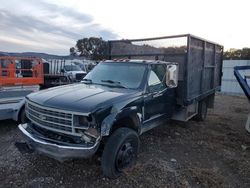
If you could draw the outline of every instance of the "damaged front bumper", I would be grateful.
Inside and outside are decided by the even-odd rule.
[[[89,158],[96,153],[97,150],[99,146],[99,142],[97,139],[96,143],[90,146],[86,146],[78,144],[72,144],[60,142],[61,143],[56,143],[49,139],[45,137],[40,136],[42,135],[35,134],[35,131],[33,131],[30,123],[25,123],[27,124],[20,124],[18,127],[23,134],[24,137],[30,149],[32,149],[37,152],[45,155],[60,161],[64,161],[68,159],[77,158]]]

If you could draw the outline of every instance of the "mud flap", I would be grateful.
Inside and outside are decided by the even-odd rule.
[[[248,132],[250,133],[250,115],[249,113],[248,117],[245,127]]]
[[[29,153],[29,154],[34,152],[34,150],[29,147],[27,143],[23,142],[16,142],[15,145],[21,154],[25,154]]]

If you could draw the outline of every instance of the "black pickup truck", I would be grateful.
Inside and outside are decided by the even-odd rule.
[[[136,160],[139,147],[139,135],[159,125],[164,121],[172,119],[176,120],[187,121],[192,118],[203,121],[206,117],[207,108],[213,107],[215,91],[220,88],[223,47],[219,45],[191,35],[175,36],[158,38],[114,41],[109,41],[109,59],[98,64],[80,83],[57,87],[31,94],[26,97],[26,113],[30,123],[20,124],[19,128],[23,134],[30,148],[40,153],[62,161],[73,158],[87,158],[97,153],[102,153],[101,163],[104,174],[109,177],[113,178],[117,177],[132,166]],[[177,39],[179,46],[170,46],[168,40]],[[179,43],[184,39],[184,45]]]

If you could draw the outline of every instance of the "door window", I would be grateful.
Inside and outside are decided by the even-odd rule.
[[[166,88],[165,79],[165,75],[166,71],[165,66],[161,64],[158,65],[154,64],[156,65],[152,65],[149,78],[148,83],[149,91],[152,92],[158,91],[163,89]]]

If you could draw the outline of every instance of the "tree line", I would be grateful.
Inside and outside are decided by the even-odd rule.
[[[250,48],[243,48],[241,49],[230,49],[224,52],[223,57],[223,59],[230,60],[230,59],[235,60],[249,60],[250,58]]]
[[[93,37],[89,37],[91,38],[85,38],[77,40],[75,47],[71,47],[69,51],[70,51],[70,55],[73,56],[85,57],[89,59],[96,60],[101,60],[107,58],[108,52],[108,42],[104,40],[101,38]],[[240,49],[230,49],[226,51],[224,51],[223,55],[223,59],[228,60],[230,59],[235,60],[245,60],[250,59],[250,48],[244,48]],[[175,48],[174,50],[179,50]],[[172,49],[168,49],[166,50],[170,50]],[[179,49],[182,50],[184,49]]]

